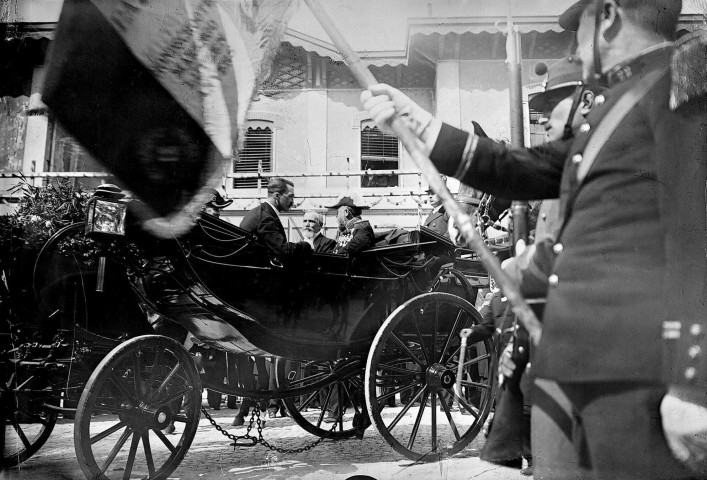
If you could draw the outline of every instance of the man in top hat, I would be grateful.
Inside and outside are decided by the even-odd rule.
[[[294,184],[289,180],[278,177],[272,177],[268,183],[268,198],[260,205],[246,213],[239,227],[256,234],[262,240],[278,258],[283,259],[292,255],[312,253],[311,245],[306,242],[288,242],[280,217],[280,213],[289,211],[293,203],[294,197]]]
[[[339,223],[339,229],[336,240],[337,244],[333,252],[336,254],[353,254],[373,246],[375,242],[375,237],[374,232],[369,222],[361,219],[362,210],[369,208],[356,193],[341,197],[334,205],[326,208],[337,209],[337,219]]]
[[[532,148],[524,158],[512,150],[438,122],[399,92],[386,86],[374,86],[361,95],[366,107],[383,131],[390,132],[390,120],[404,112],[406,123],[415,130],[439,170],[484,191],[519,199],[550,198],[560,195],[560,225],[552,251],[542,335],[533,366],[539,384],[554,381],[568,400],[573,416],[567,422],[534,413],[544,407],[536,402],[533,409],[532,444],[551,445],[561,430],[572,437],[571,452],[546,449],[546,457],[534,455],[536,478],[657,479],[690,478],[690,474],[671,454],[662,429],[660,403],[665,394],[662,376],[662,329],[664,321],[676,321],[677,327],[668,331],[668,336],[698,346],[686,354],[687,367],[676,372],[683,381],[695,385],[707,379],[701,352],[705,349],[707,281],[707,231],[705,193],[707,178],[707,103],[703,70],[690,68],[704,63],[704,45],[694,48],[694,63],[681,60],[693,53],[693,47],[681,44],[677,53],[673,42],[681,6],[678,0],[598,0],[580,2],[560,18],[563,26],[577,29],[577,55],[582,63],[585,78],[607,86],[574,139]]]
[[[430,198],[430,204],[433,208],[424,221],[423,226],[428,228],[444,236],[449,236],[447,230],[448,228],[449,216],[439,196],[430,188],[428,188],[427,192]],[[447,180],[447,175],[440,175],[445,185]]]

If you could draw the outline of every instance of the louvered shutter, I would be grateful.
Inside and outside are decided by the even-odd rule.
[[[259,127],[255,128],[249,127],[246,133],[243,149],[237,152],[236,160],[234,163],[234,173],[255,173],[259,171],[266,172],[272,172],[272,130],[268,127],[263,128]],[[253,178],[251,179],[234,179],[233,184],[233,188],[243,189],[244,188],[258,188],[258,179]],[[260,187],[267,188],[267,179],[260,179]]]
[[[399,145],[397,137],[383,133],[377,126],[366,126],[361,129],[361,169],[365,170],[369,169],[374,170],[390,170],[399,168]],[[367,188],[374,187],[393,187],[398,186],[398,175],[367,175],[362,177],[361,183],[361,187]]]

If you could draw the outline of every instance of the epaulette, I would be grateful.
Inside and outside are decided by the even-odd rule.
[[[670,101],[670,106],[673,111],[690,100],[707,93],[707,29],[703,29],[685,35],[676,42],[677,48],[673,54],[671,63],[672,79]]]

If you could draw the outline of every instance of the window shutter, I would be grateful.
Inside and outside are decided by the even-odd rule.
[[[249,127],[246,133],[244,145],[243,149],[237,152],[236,160],[234,163],[234,173],[255,173],[259,171],[268,172],[272,172],[272,130],[268,127],[263,128],[259,127],[255,128]],[[233,184],[233,188],[258,188],[258,179],[252,178],[247,179],[234,179]],[[267,187],[267,179],[260,179],[260,187]]]
[[[399,168],[399,160],[398,141],[397,137],[383,133],[377,126],[366,126],[361,129],[361,169],[365,170],[369,169],[374,170],[390,170]],[[365,188],[388,187],[398,186],[398,175],[367,175],[362,177],[361,186]]]

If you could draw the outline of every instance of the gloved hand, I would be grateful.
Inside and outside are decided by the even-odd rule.
[[[368,111],[371,117],[383,132],[389,134],[394,134],[391,125],[393,119],[397,117],[402,118],[406,125],[419,137],[429,125],[433,118],[431,114],[423,109],[402,92],[386,84],[376,84],[361,93],[360,99],[364,109]]]

